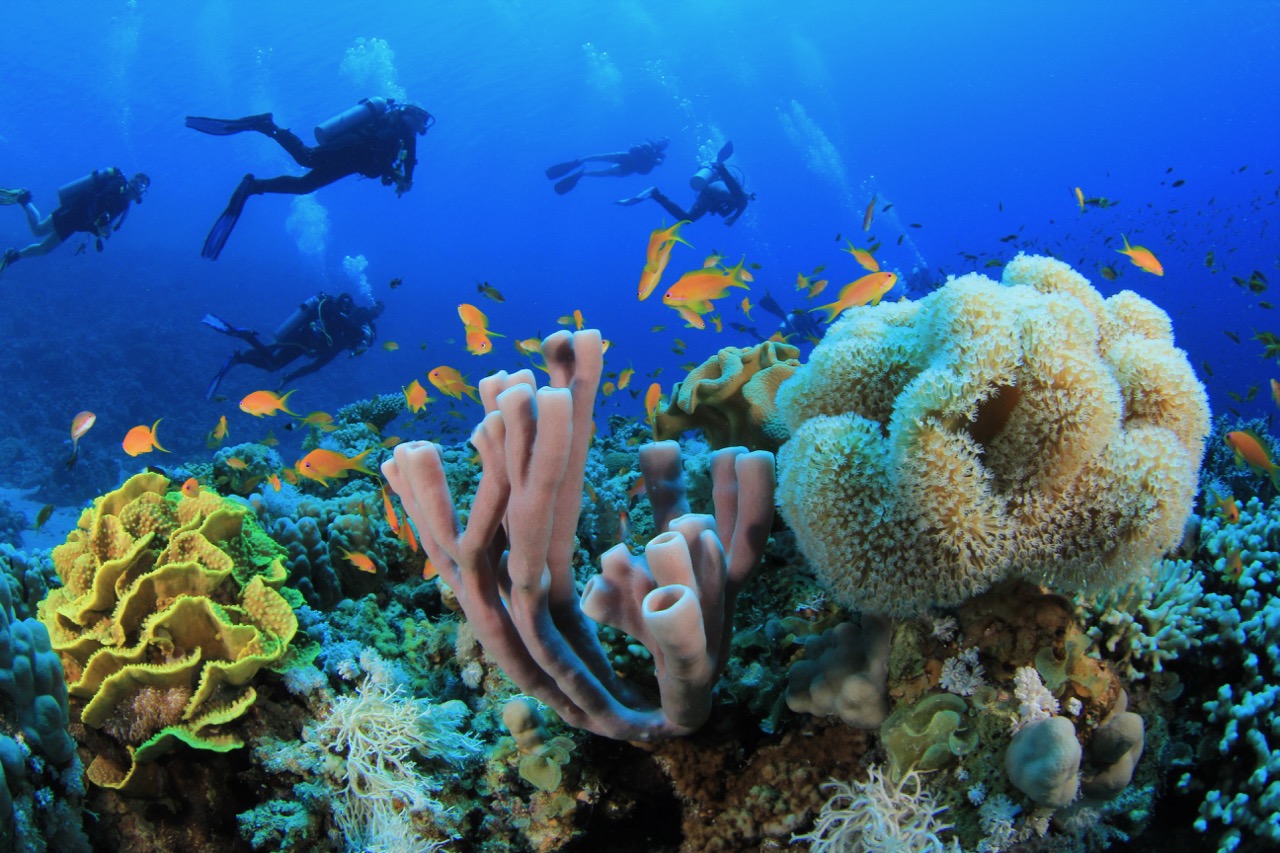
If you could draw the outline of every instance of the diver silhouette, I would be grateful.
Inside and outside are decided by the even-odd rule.
[[[647,188],[637,195],[614,202],[620,205],[629,206],[651,198],[678,220],[695,221],[708,213],[723,217],[727,226],[733,225],[746,209],[749,202],[755,199],[755,193],[748,194],[743,188],[740,180],[723,164],[733,153],[733,142],[727,142],[721,149],[715,161],[700,168],[690,179],[690,186],[698,193],[688,211],[678,205],[655,186]]]
[[[559,179],[553,188],[556,193],[562,195],[572,190],[583,176],[597,177],[601,176],[620,177],[632,174],[647,174],[665,160],[665,151],[669,143],[669,139],[661,138],[633,145],[626,151],[589,155],[549,167],[545,172],[548,179]],[[589,170],[582,167],[593,161],[609,163],[609,167]]]

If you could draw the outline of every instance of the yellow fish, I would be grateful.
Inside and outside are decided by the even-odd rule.
[[[1122,234],[1125,248],[1117,251],[1128,256],[1134,265],[1145,271],[1158,276],[1163,276],[1164,271],[1162,265],[1150,250],[1141,246],[1130,246],[1126,236]]]
[[[532,356],[540,354],[541,350],[541,338],[527,338],[529,339],[517,340],[513,342],[516,349],[523,355]]]
[[[1085,212],[1085,198],[1081,188],[1075,186],[1074,193],[1076,197],[1080,212]]]
[[[431,384],[446,395],[458,399],[465,393],[474,401],[478,402],[478,398],[475,394],[476,388],[466,384],[461,374],[454,368],[442,365],[435,368],[428,373],[428,378]]]
[[[635,372],[633,367],[630,366],[619,373],[617,388],[620,390],[627,388]]]
[[[741,272],[741,263],[733,270],[725,270],[718,268],[703,268],[686,273],[666,291],[662,298],[665,305],[675,302],[702,302],[724,297],[731,287],[747,288],[746,280],[734,271]]]
[[[690,245],[677,234],[681,227],[688,224],[689,220],[683,220],[666,229],[655,229],[651,234],[646,256],[646,261],[638,287],[638,299],[642,301],[648,298],[656,288],[669,261],[671,252],[677,242]]]
[[[349,457],[342,453],[318,447],[298,461],[295,467],[298,474],[326,485],[328,479],[346,477],[348,471],[355,471],[376,477],[376,473],[365,466],[364,461],[373,448],[369,448],[353,457]]]
[[[744,297],[740,304],[740,308],[748,320],[751,320],[750,312],[754,306],[749,300],[749,297]]]
[[[206,446],[209,448],[217,448],[228,435],[228,426],[226,416],[222,415],[214,429],[207,435]]]
[[[581,310],[575,309],[571,315],[565,315],[558,318],[557,322],[561,325],[567,326],[571,324],[575,326],[578,331],[584,329],[584,320]]]
[[[615,392],[616,388],[615,384],[611,381],[607,381],[602,385],[601,389],[603,396],[608,397],[612,395]]]
[[[870,304],[875,306],[880,300],[897,282],[897,274],[890,272],[875,272],[866,275],[844,286],[839,293],[837,301],[823,306],[818,306],[817,310],[825,310],[828,315],[825,321],[830,322],[843,311],[851,307]]]
[[[290,391],[282,396],[273,391],[261,390],[252,393],[243,398],[240,403],[241,410],[256,417],[273,416],[278,412],[296,416],[296,414],[287,408],[287,400],[296,391]]]
[[[402,388],[406,401],[406,405],[412,413],[416,413],[422,410],[428,402],[433,401],[429,397],[425,389],[416,378],[406,387]]]
[[[158,420],[149,428],[144,425],[138,425],[129,430],[122,443],[122,447],[129,456],[136,456],[154,449],[163,452],[171,452],[161,446],[156,435],[156,429],[163,418]]]
[[[656,415],[662,400],[661,386],[657,382],[653,382],[647,390],[644,401],[647,422],[652,426],[656,421]]]
[[[863,268],[871,272],[879,272],[880,268],[879,264],[871,253],[868,251],[854,247],[850,241],[846,240],[848,247],[841,250],[850,253]]]

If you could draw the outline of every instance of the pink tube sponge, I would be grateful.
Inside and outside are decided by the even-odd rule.
[[[1190,509],[1209,421],[1207,397],[1182,351],[1174,347],[1169,319],[1158,307],[1127,290],[1106,300],[1065,263],[1021,254],[1006,266],[1002,284],[972,273],[915,302],[886,303],[847,311],[829,330],[807,364],[778,390],[778,405],[793,435],[780,451],[779,509],[797,534],[800,546],[838,602],[860,610],[910,616],[932,605],[956,605],[1011,575],[1063,588],[1112,583],[1142,570],[1179,539]]]

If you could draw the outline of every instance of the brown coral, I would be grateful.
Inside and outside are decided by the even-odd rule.
[[[919,300],[849,310],[829,331],[806,365],[778,391],[778,405],[793,434],[780,453],[779,505],[807,556],[840,603],[862,609],[906,616],[934,604],[954,605],[1012,575],[1063,588],[1113,582],[1143,570],[1178,540],[1191,504],[1208,424],[1207,397],[1181,350],[1174,348],[1169,318],[1152,303],[1128,291],[1104,300],[1084,278],[1059,261],[1020,255],[1006,266],[1002,285],[972,273]]]
[[[713,450],[733,446],[744,446],[753,450],[776,450],[788,437],[786,425],[776,409],[775,398],[779,386],[799,368],[799,350],[795,347],[770,340],[748,348],[726,347],[694,369],[673,390],[667,409],[657,414],[655,428],[656,440],[673,439],[688,429],[701,428]]]

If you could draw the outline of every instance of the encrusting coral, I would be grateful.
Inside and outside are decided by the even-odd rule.
[[[154,792],[161,783],[152,761],[181,744],[223,752],[241,745],[240,740],[222,728],[244,714],[257,698],[251,682],[260,669],[281,665],[298,626],[291,602],[275,589],[286,579],[280,549],[259,530],[246,509],[207,491],[193,498],[168,490],[168,479],[156,473],[138,474],[85,510],[66,542],[53,550],[52,558],[63,584],[40,603],[39,613],[66,671],[70,696],[86,701],[79,708],[80,722],[114,738],[117,748],[99,754],[87,770],[93,783],[137,794]]]
[[[828,331],[808,363],[778,390],[778,405],[792,431],[779,456],[779,508],[837,602],[889,615],[913,615],[932,605],[955,605],[1011,575],[1065,589],[1132,578],[1179,540],[1192,503],[1209,417],[1206,394],[1182,351],[1174,348],[1169,318],[1156,306],[1127,290],[1105,300],[1077,273],[1058,260],[1020,255],[1005,267],[1003,284],[971,273],[916,301],[850,309]]]
[[[800,367],[799,349],[787,344],[765,341],[752,347],[726,347],[695,368],[673,388],[667,409],[656,414],[654,435],[657,440],[673,439],[688,429],[702,429],[710,446],[715,449],[738,445],[775,452],[788,436],[787,426],[776,408],[775,399],[779,386]]]

